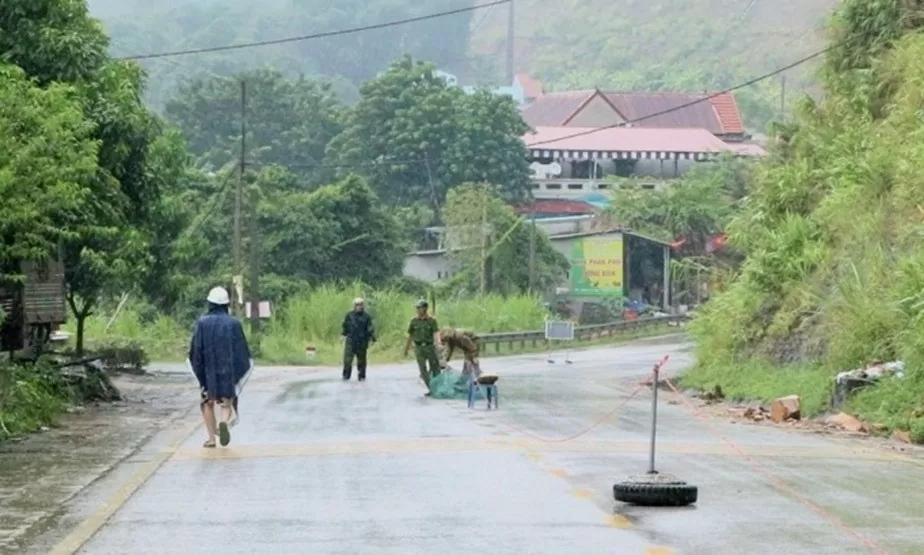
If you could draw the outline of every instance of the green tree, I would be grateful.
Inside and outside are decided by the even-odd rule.
[[[0,280],[14,278],[3,274],[3,268],[9,263],[25,259],[41,259],[55,254],[62,241],[77,232],[74,224],[85,220],[85,211],[94,201],[85,185],[95,178],[97,170],[96,160],[98,145],[93,138],[93,124],[86,119],[72,87],[56,84],[43,89],[30,82],[23,71],[16,66],[0,65],[0,134],[4,141],[0,156],[0,213]]]
[[[352,164],[368,178],[380,198],[391,204],[404,205],[424,198],[435,208],[441,206],[449,189],[467,181],[497,182],[504,197],[509,199],[522,198],[528,190],[529,173],[526,149],[520,137],[528,130],[511,99],[482,92],[469,96],[434,73],[434,66],[405,57],[378,76],[361,86],[361,100],[346,116],[345,130],[327,147],[330,158],[342,164]]]
[[[142,104],[143,75],[137,64],[110,60],[106,54],[107,41],[98,22],[88,16],[85,2],[77,0],[43,0],[27,3],[16,0],[17,5],[0,12],[0,57],[24,69],[29,77],[46,86],[59,82],[73,85],[86,118],[93,122],[92,137],[98,143],[97,172],[84,184],[89,200],[82,212],[83,219],[66,222],[67,233],[63,241],[69,301],[77,322],[77,351],[83,350],[83,323],[103,295],[127,287],[148,269],[153,221],[162,190],[166,162],[181,160],[177,155],[161,156],[152,147],[163,132],[163,126]],[[180,145],[174,142],[174,152]]]
[[[246,83],[248,100],[246,108],[247,143],[247,163],[259,165],[277,164],[289,166],[296,175],[316,186],[330,181],[333,172],[323,166],[326,148],[331,139],[339,133],[342,107],[335,98],[329,83],[311,81],[304,78],[290,80],[278,71],[265,69],[241,73],[232,79],[215,77],[197,80],[182,87],[166,105],[165,116],[183,131],[192,152],[208,165],[219,167],[239,158],[241,126],[241,82]]]
[[[261,227],[272,234],[266,251],[273,261],[266,269],[270,272],[317,282],[358,280],[371,285],[380,285],[401,274],[407,246],[401,235],[401,227],[398,221],[378,199],[361,177],[350,176],[340,182],[322,187],[312,193],[286,192],[276,195],[269,195],[261,205]]]
[[[669,242],[679,238],[685,241],[679,252],[685,255],[699,255],[704,253],[707,242],[717,233],[723,232],[728,222],[736,213],[742,200],[747,194],[752,165],[748,161],[732,158],[727,158],[699,167],[663,189],[654,191],[631,188],[623,188],[615,190],[607,214],[620,225]]]
[[[261,296],[276,301],[308,284],[359,280],[372,285],[380,285],[401,274],[407,246],[403,238],[403,228],[393,214],[381,204],[361,178],[352,176],[342,181],[309,191],[297,175],[282,167],[270,166],[248,173],[244,201],[244,229],[245,277],[249,276],[251,264],[256,260],[261,274]],[[202,281],[207,279],[217,283],[229,283],[231,274],[231,220],[235,174],[228,167],[219,175],[194,182],[182,197],[186,203],[205,208],[180,237],[174,249],[183,306],[188,306],[201,296]],[[259,241],[258,257],[250,256],[254,251],[253,239]]]
[[[461,269],[453,278],[452,285],[471,292],[478,291],[506,294],[547,291],[561,284],[570,265],[566,257],[554,249],[547,235],[541,229],[535,229],[514,211],[497,193],[496,188],[486,184],[466,183],[450,191],[446,202],[446,241],[452,258]],[[534,275],[531,281],[529,264],[531,245],[535,248]]]
[[[99,21],[88,17],[85,0],[5,0],[0,12],[0,59],[18,65],[32,78],[44,85],[57,81],[73,83],[93,79],[97,72],[107,61],[108,40]]]

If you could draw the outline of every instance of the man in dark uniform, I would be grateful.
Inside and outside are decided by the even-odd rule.
[[[431,379],[440,374],[440,364],[436,346],[439,342],[439,328],[436,320],[428,314],[428,303],[421,299],[416,302],[417,316],[411,320],[408,329],[408,335],[404,352],[406,357],[412,343],[414,344],[415,357],[417,361],[421,378],[429,389]],[[426,396],[430,395],[429,390]],[[429,363],[429,372],[427,367]]]
[[[371,316],[364,310],[364,300],[357,297],[354,301],[353,310],[345,316],[342,326],[342,335],[344,339],[344,351],[343,380],[347,381],[351,378],[354,355],[357,361],[358,381],[366,381],[367,351],[370,343],[376,343],[376,338]]]

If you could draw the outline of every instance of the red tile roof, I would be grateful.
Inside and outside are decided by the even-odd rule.
[[[579,133],[593,131],[593,128],[564,127],[537,127],[534,133],[528,133],[522,137],[528,148],[540,150],[614,152],[665,152],[688,153],[711,153],[726,152],[732,150],[729,146],[707,130],[699,128],[676,128],[670,129],[630,127],[620,127],[600,129],[590,133],[574,137],[570,136]]]
[[[651,92],[601,92],[594,90],[580,90],[545,94],[522,111],[522,117],[530,126],[564,126],[595,95],[602,94],[622,118],[628,121],[638,120],[632,127],[679,128],[703,128],[716,135],[738,135],[745,131],[739,110],[732,93],[724,93],[711,98],[705,93]],[[652,117],[647,117],[661,112],[668,112]]]
[[[531,203],[517,206],[516,211],[521,214],[530,214],[534,212],[538,214],[559,214],[590,215],[598,212],[597,208],[590,204],[582,201],[553,199],[538,199]]]
[[[717,115],[726,134],[743,134],[745,130],[740,111],[732,93],[722,93],[711,97],[710,101]]]
[[[521,73],[516,75],[516,79],[524,91],[525,96],[528,98],[536,99],[542,96],[544,92],[543,87],[541,82],[537,80],[527,73]]]

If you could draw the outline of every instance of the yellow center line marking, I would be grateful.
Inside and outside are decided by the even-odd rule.
[[[562,469],[557,468],[555,469],[551,469],[547,471],[550,475],[560,478],[564,478],[568,476],[568,475],[566,471]]]
[[[340,442],[321,442],[305,444],[276,444],[236,445],[227,449],[208,450],[199,448],[170,450],[174,461],[187,461],[207,459],[224,459],[333,456],[339,455],[483,452],[527,452],[527,457],[538,461],[541,453],[603,453],[615,455],[647,453],[650,445],[642,441],[579,441],[564,445],[543,443],[538,441],[506,439],[502,437],[488,438],[411,438],[399,440]],[[820,448],[808,448],[792,446],[741,446],[749,455],[771,458],[826,459],[867,460],[871,461],[890,462],[895,460],[894,454],[871,450],[824,447]],[[658,448],[662,453],[711,455],[718,456],[738,456],[722,444],[684,443],[661,443]]]
[[[608,514],[606,519],[607,525],[614,528],[623,529],[627,529],[632,528],[632,523],[625,517],[621,515],[617,514]]]
[[[672,549],[665,547],[650,547],[645,550],[645,555],[672,555],[675,553]]]
[[[585,488],[575,488],[572,492],[573,496],[579,499],[583,499],[587,500],[592,499],[596,497],[596,493],[592,490]]]
[[[192,409],[185,416],[184,420],[180,424],[186,424],[176,432],[167,448],[158,453],[152,458],[142,463],[133,475],[118,487],[111,497],[92,514],[79,524],[69,535],[64,538],[49,551],[47,555],[73,555],[85,545],[132,496],[140,488],[154,475],[157,471],[199,427],[201,423],[198,410]]]

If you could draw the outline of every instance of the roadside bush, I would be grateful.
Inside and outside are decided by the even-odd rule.
[[[827,94],[819,104],[807,100],[770,156],[758,167],[746,206],[727,227],[732,244],[747,255],[735,282],[706,306],[690,328],[697,341],[698,364],[686,379],[689,384],[719,385],[754,398],[795,393],[816,400],[820,394],[817,379],[823,378],[826,389],[837,372],[863,367],[872,360],[902,360],[909,369],[906,378],[889,380],[859,393],[846,405],[849,411],[866,420],[893,429],[910,430],[915,438],[924,435],[921,419],[924,386],[924,314],[924,221],[921,208],[924,204],[924,126],[919,114],[924,97],[924,36],[889,19],[908,16],[899,2],[876,5],[860,0],[846,0],[835,20],[841,29],[877,43],[877,59],[855,44],[838,47],[827,61],[842,68],[825,73]],[[743,370],[738,361],[748,361],[746,368],[759,363],[763,371]],[[920,26],[923,20],[915,16],[907,25]],[[881,11],[876,18],[865,17],[867,10]],[[895,29],[909,31],[902,38],[895,36]]]
[[[44,426],[53,426],[74,398],[74,392],[62,375],[45,361],[40,360],[38,365],[0,364],[0,441],[38,430]]]
[[[94,354],[100,358],[100,362],[104,370],[108,372],[128,372],[141,373],[150,361],[145,350],[139,342],[131,341],[126,344],[112,343],[95,349]]]

